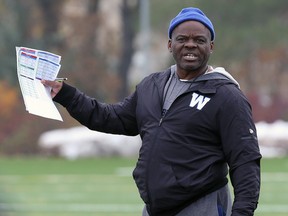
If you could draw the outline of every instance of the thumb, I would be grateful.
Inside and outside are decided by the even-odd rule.
[[[54,81],[46,80],[41,80],[41,83],[47,87],[50,87],[51,89],[51,94],[52,98],[56,96],[61,89],[63,85],[63,82]]]

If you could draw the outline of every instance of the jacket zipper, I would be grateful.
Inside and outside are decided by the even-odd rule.
[[[159,122],[159,126],[161,126],[163,119],[163,117],[161,117]]]
[[[169,111],[167,109],[166,111],[162,113],[161,118],[160,118],[158,126],[161,126],[162,123],[164,118],[165,117],[167,112]]]

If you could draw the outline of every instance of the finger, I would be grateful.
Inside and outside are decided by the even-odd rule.
[[[52,86],[54,85],[54,81],[46,80],[41,80],[41,83],[45,85],[53,87]]]
[[[41,83],[45,85],[46,86],[54,88],[59,88],[63,85],[60,83],[55,81],[45,80],[41,80]]]

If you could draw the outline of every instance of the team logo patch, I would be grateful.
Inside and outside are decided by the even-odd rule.
[[[193,93],[192,96],[192,98],[189,106],[191,107],[195,107],[195,105],[197,109],[200,110],[210,101],[210,98],[209,97],[205,97],[202,95],[196,94],[198,93]]]

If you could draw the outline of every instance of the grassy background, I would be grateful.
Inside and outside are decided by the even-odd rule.
[[[143,204],[139,196],[131,174],[137,159],[106,158],[102,159],[84,159],[72,161],[61,159],[17,158],[0,158],[0,216],[72,216],[76,215],[87,216],[97,215],[98,216],[130,216],[141,215]],[[255,216],[284,216],[288,215],[288,158],[280,159],[262,159],[262,185],[259,206],[256,212]]]

